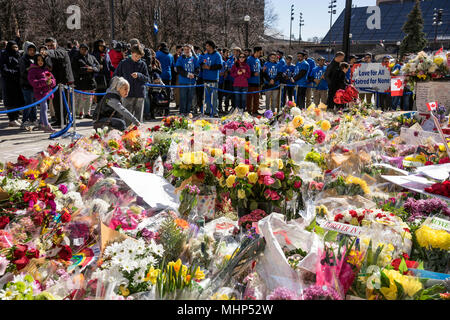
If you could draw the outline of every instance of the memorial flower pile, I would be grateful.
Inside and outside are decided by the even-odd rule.
[[[420,120],[406,115],[396,117],[353,104],[349,113],[329,113],[325,105],[312,105],[302,111],[291,101],[280,113],[267,112],[259,118],[237,112],[219,120],[166,117],[159,125],[146,130],[132,126],[122,133],[108,128],[95,131],[67,145],[56,144],[31,157],[20,156],[15,162],[0,165],[0,299],[11,300],[90,300],[201,299],[246,300],[335,300],[356,299],[379,300],[440,300],[448,296],[448,290],[442,281],[448,274],[449,232],[448,227],[450,199],[445,191],[448,181],[448,156],[441,137],[432,133],[423,139]],[[414,68],[437,75],[446,62],[421,55]],[[343,99],[355,96],[349,91]]]

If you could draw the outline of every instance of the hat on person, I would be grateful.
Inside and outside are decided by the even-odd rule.
[[[349,56],[349,59],[357,59],[357,56],[353,54]]]
[[[80,49],[83,48],[87,49],[88,51],[89,49],[89,48],[87,44],[84,43],[80,45]]]
[[[325,58],[321,56],[320,55],[317,59],[317,61],[325,60]]]
[[[235,50],[242,52],[242,49],[241,48],[236,46],[236,48],[235,46],[232,50],[234,51]]]

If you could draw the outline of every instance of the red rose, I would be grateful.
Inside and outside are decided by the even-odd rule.
[[[29,259],[25,256],[24,256],[19,259],[13,261],[13,262],[16,266],[18,271],[22,270],[24,268],[28,265],[29,261]]]
[[[274,176],[278,179],[282,181],[285,179],[285,175],[284,172],[280,171],[279,171],[277,172],[276,172]]]
[[[300,189],[302,185],[302,182],[300,181],[296,181],[294,184],[294,188],[296,189]]]
[[[10,221],[9,217],[5,216],[1,216],[0,219],[0,230],[4,229],[6,226]]]
[[[38,259],[40,254],[39,250],[35,249],[31,249],[27,251],[26,256],[30,258],[34,258]]]
[[[205,173],[203,172],[198,172],[196,175],[198,179],[203,180],[205,177]]]
[[[71,216],[69,212],[65,211],[64,212],[61,216],[61,222],[63,223],[67,223],[71,221]]]
[[[33,215],[32,219],[35,225],[38,226],[42,225],[44,219],[44,215],[43,212],[37,212]]]
[[[13,255],[14,259],[19,259],[25,256],[28,248],[26,245],[17,245],[14,251]]]
[[[66,245],[62,246],[61,245],[61,249],[58,254],[58,258],[63,260],[68,261],[72,258],[72,251],[70,247]]]

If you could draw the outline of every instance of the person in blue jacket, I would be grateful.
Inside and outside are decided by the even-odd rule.
[[[223,58],[222,69],[220,70],[219,83],[219,88],[223,90],[233,91],[232,90],[226,88],[226,84],[227,74],[229,73],[228,66],[227,62],[229,58],[229,50],[225,48],[221,50],[222,60]],[[230,106],[230,94],[229,94],[225,92],[220,92],[218,93],[219,99],[219,111],[222,113],[227,113]],[[225,106],[224,107],[223,102],[225,102]]]
[[[150,79],[147,66],[145,62],[141,60],[144,55],[144,51],[140,45],[134,45],[131,49],[131,58],[129,58],[122,60],[115,71],[114,76],[123,77],[130,83],[130,90],[128,95],[124,102],[124,106],[141,122],[143,122],[144,100],[145,96],[146,84]]]
[[[325,75],[327,67],[325,65],[325,58],[320,56],[317,60],[318,64],[313,70],[311,74],[314,80],[314,88],[313,92],[314,98],[314,103],[317,107],[320,103],[326,104],[328,96],[328,84],[325,79]]]
[[[174,62],[174,58],[172,54],[170,54],[169,49],[167,43],[163,42],[159,45],[159,49],[157,53],[156,51],[156,57],[159,62],[160,60],[162,70],[161,77],[162,80],[164,84],[169,86],[171,85],[172,77],[172,70],[175,66]],[[166,93],[170,98],[171,94],[171,88],[167,88]],[[167,113],[166,111],[166,115],[168,115]]]
[[[248,80],[249,88],[248,90],[249,94],[247,98],[247,112],[253,115],[257,114],[259,109],[259,93],[251,93],[253,92],[260,91],[261,87],[260,79],[261,77],[260,72],[261,74],[261,63],[260,59],[263,53],[263,48],[259,46],[254,48],[253,55],[248,56],[247,63],[250,67],[252,75],[250,79]]]
[[[198,59],[193,53],[193,48],[190,44],[183,45],[183,53],[177,60],[176,67],[176,71],[178,74],[179,79],[178,81],[179,85],[186,86],[192,86],[196,84],[196,76],[200,72],[200,67]],[[191,111],[192,102],[195,90],[195,87],[184,87],[180,89],[180,111],[181,115],[187,116]]]
[[[306,105],[307,107],[311,105],[312,101],[312,95],[314,83],[312,76],[312,72],[313,70],[316,66],[314,59],[310,58],[309,55],[308,51],[305,50],[305,59],[308,64],[309,64],[308,83],[308,87],[306,91]]]
[[[265,82],[265,89],[275,88],[277,86],[279,86],[282,75],[281,67],[277,59],[278,59],[277,54],[274,52],[269,55],[269,61],[264,64],[263,71],[263,75]],[[266,109],[274,112],[278,110],[279,100],[279,88],[274,90],[268,91],[266,93]]]
[[[204,95],[205,91],[203,87],[196,87],[195,90],[196,94],[194,99],[196,103],[193,108],[193,113],[194,115],[198,113],[199,112],[203,114],[204,110]],[[202,61],[203,56],[204,52],[201,47],[196,46],[195,45],[194,50],[199,62]],[[200,70],[196,78],[196,84],[198,85],[202,85],[204,84],[203,79],[203,71],[201,67]]]
[[[297,106],[300,108],[305,108],[306,93],[308,85],[308,76],[310,67],[308,63],[305,59],[306,53],[304,52],[298,52],[297,56],[298,60],[294,74],[294,80],[299,88],[297,94]]]
[[[205,44],[207,52],[203,56],[200,62],[200,65],[203,72],[203,80],[206,85],[205,96],[206,104],[207,108],[206,113],[212,117],[218,117],[218,91],[219,73],[223,66],[223,62],[222,57],[217,51],[215,42],[211,40],[207,40]]]
[[[292,62],[293,62],[293,58],[290,54],[286,59],[286,65],[285,65],[281,68],[282,76],[281,83],[288,85],[283,91],[281,105],[281,107],[284,107],[286,103],[286,97],[287,99],[288,97],[289,101],[294,101],[294,88],[295,82],[293,79],[296,67]]]
[[[285,65],[286,67],[287,62],[284,56],[284,52],[280,50],[278,50],[277,53],[280,66],[282,69]]]

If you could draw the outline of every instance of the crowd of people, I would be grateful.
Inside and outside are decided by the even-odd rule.
[[[261,108],[260,96],[264,93],[266,97],[264,109],[276,112],[289,101],[295,101],[300,108],[305,108],[313,102],[317,105],[323,102],[330,109],[339,109],[346,106],[334,104],[335,93],[351,84],[354,67],[359,63],[370,63],[374,57],[368,52],[360,62],[354,54],[346,61],[344,52],[337,52],[333,60],[327,64],[324,57],[312,58],[306,50],[299,51],[294,59],[292,55],[285,56],[283,51],[264,53],[262,47],[256,46],[253,50],[236,47],[231,50],[218,48],[214,41],[209,40],[201,47],[186,44],[176,46],[174,56],[166,43],[161,43],[156,52],[140,43],[139,39],[131,39],[128,43],[113,41],[109,49],[104,40],[96,40],[92,46],[72,40],[64,48],[53,38],[47,38],[40,47],[28,41],[23,43],[21,52],[18,41],[0,42],[1,97],[5,107],[9,110],[28,105],[45,97],[58,85],[69,85],[86,94],[77,94],[75,106],[76,117],[93,119],[94,123],[112,125],[121,129],[132,123],[138,124],[154,119],[159,115],[168,115],[171,101],[175,102],[181,116],[201,114],[214,118],[238,109],[256,116]],[[8,113],[9,127],[34,128],[50,133],[65,125],[67,120],[67,110],[60,106],[60,94],[57,90],[49,99],[40,103],[39,121],[37,114],[37,106],[22,111]],[[379,103],[385,108],[398,108],[409,109],[408,100],[402,101],[400,96],[392,99],[390,95],[381,95]],[[402,67],[397,60],[391,69],[393,58],[387,55],[381,62],[393,71]],[[374,101],[373,93],[360,93],[360,99],[369,103]],[[164,87],[170,85],[174,88]]]

